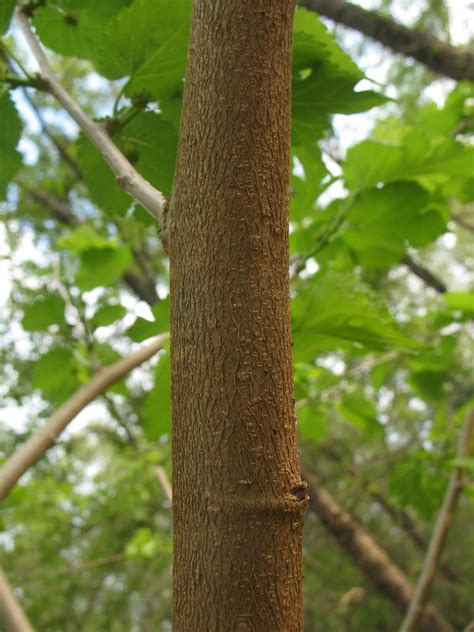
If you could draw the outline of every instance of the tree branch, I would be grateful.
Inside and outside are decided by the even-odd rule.
[[[7,579],[0,567],[0,618],[6,625],[7,632],[35,632],[27,617],[17,600]]]
[[[322,486],[318,478],[305,471],[303,477],[310,483],[309,498],[309,506],[318,516],[322,522],[344,551],[350,556],[372,585],[379,591],[391,600],[400,611],[405,612],[414,594],[414,589],[400,568],[393,562],[368,531],[340,506],[330,492]],[[429,606],[424,613],[418,632],[452,632],[452,628],[433,606]]]
[[[40,80],[44,83],[48,90],[58,101],[75,121],[86,135],[97,148],[116,176],[118,184],[137,201],[158,221],[160,228],[163,228],[164,211],[166,202],[165,196],[140,175],[113,142],[103,127],[91,120],[78,104],[66,91],[57,80],[39,41],[31,29],[27,16],[19,9],[17,15],[18,22],[29,47],[41,70]]]
[[[474,233],[474,224],[465,219],[462,215],[453,213],[451,216],[453,220],[453,221],[466,230],[472,233]]]
[[[300,5],[318,13],[332,20],[362,33],[390,48],[395,52],[411,57],[422,63],[433,71],[456,80],[474,80],[474,55],[461,49],[448,45],[432,35],[421,30],[407,27],[374,11],[367,10],[343,0],[301,0]]]
[[[425,559],[408,612],[399,632],[416,632],[423,616],[431,591],[449,529],[451,525],[456,505],[464,485],[465,469],[461,466],[457,466],[452,472],[448,486],[433,532]],[[460,435],[457,452],[457,460],[468,458],[472,444],[474,432],[474,409],[470,409],[468,413]]]
[[[26,441],[3,465],[0,469],[0,501],[4,499],[23,474],[51,447],[55,444],[59,435],[75,417],[82,410],[101,393],[133,369],[145,362],[163,348],[163,344],[168,337],[168,332],[159,336],[152,342],[113,364],[103,368],[97,373],[89,383],[83,386],[66,401],[53,416]]]
[[[419,278],[427,285],[442,294],[447,292],[448,290],[447,286],[429,270],[417,262],[410,256],[406,255],[401,261]]]
[[[166,498],[172,504],[172,487],[170,482],[163,467],[158,465],[155,469],[155,473],[158,480]]]

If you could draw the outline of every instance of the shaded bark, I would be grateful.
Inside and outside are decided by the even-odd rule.
[[[357,30],[388,47],[395,52],[411,57],[423,64],[433,71],[456,80],[474,80],[474,55],[461,49],[448,45],[432,35],[421,30],[407,27],[374,11],[367,10],[344,0],[302,0],[299,4],[345,26]]]
[[[296,443],[289,314],[288,239],[290,115],[292,0],[194,1],[176,174],[167,220],[170,232],[173,424],[174,608],[173,629],[177,632],[284,632],[303,631],[302,584],[302,526],[307,501],[306,486],[301,480]]]
[[[409,606],[414,594],[414,589],[402,571],[388,556],[364,527],[339,505],[329,492],[321,486],[319,480],[315,477],[310,477],[304,472],[310,484],[310,496],[309,505],[312,510],[316,512],[323,524],[335,538],[340,546],[354,561],[372,585],[389,599],[404,614]],[[425,610],[418,632],[452,632],[452,628],[433,606],[428,606]]]

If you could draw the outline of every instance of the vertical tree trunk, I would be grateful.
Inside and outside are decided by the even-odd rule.
[[[173,405],[174,632],[294,632],[303,630],[301,549],[302,527],[307,500],[306,485],[301,481],[296,442],[291,360],[288,271],[288,240],[291,50],[293,0],[195,0],[176,173],[168,220],[170,236]]]

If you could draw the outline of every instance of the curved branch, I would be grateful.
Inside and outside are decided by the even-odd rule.
[[[34,632],[34,630],[20,605],[17,600],[8,581],[0,567],[0,618],[6,625],[6,629],[12,632]]]
[[[132,370],[143,363],[161,350],[169,334],[165,333],[159,336],[152,342],[113,364],[101,369],[90,382],[82,387],[71,396],[46,423],[33,434],[3,465],[0,469],[0,501],[4,499],[23,474],[51,447],[55,444],[59,435],[75,417],[82,410],[100,394]]]
[[[474,80],[474,55],[456,47],[448,45],[432,35],[421,30],[407,27],[374,11],[367,10],[343,0],[302,0],[299,4],[332,20],[362,33],[390,48],[395,52],[411,57],[420,62],[435,72],[456,80]]]
[[[423,617],[427,602],[429,598],[449,529],[451,525],[456,505],[464,485],[465,471],[462,466],[457,466],[452,472],[448,486],[433,532],[425,559],[408,612],[399,632],[414,632],[419,629],[419,623]],[[460,435],[457,453],[457,460],[468,458],[472,444],[474,432],[474,409],[470,409]]]
[[[165,196],[141,176],[113,142],[103,127],[91,120],[78,104],[66,91],[57,80],[39,41],[31,29],[29,22],[25,14],[20,9],[17,13],[17,19],[28,45],[40,68],[41,72],[40,80],[76,122],[85,134],[97,148],[116,176],[118,184],[147,210],[158,222],[162,228],[166,200]]]

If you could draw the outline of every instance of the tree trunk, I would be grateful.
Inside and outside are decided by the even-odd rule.
[[[291,359],[288,265],[288,219],[289,197],[292,0],[195,0],[194,5],[176,174],[167,219],[170,240],[173,412],[174,632],[290,632],[303,630],[302,587],[302,528],[307,499],[306,486],[301,480],[296,441]]]
[[[398,566],[393,562],[363,526],[353,519],[351,515],[338,505],[336,501],[328,491],[321,486],[318,479],[314,477],[307,477],[311,484],[310,499],[310,506],[317,514],[324,525],[335,538],[342,548],[355,562],[373,586],[391,600],[403,615],[406,612],[414,595],[414,589]],[[433,606],[428,606],[420,623],[419,632],[452,632],[452,628]]]

